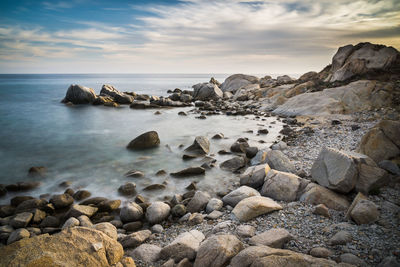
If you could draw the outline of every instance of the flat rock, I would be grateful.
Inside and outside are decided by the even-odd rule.
[[[194,141],[193,144],[186,148],[184,151],[189,153],[195,155],[195,156],[208,154],[210,149],[210,143],[207,137],[203,136],[197,136]]]
[[[260,215],[269,213],[273,211],[282,209],[282,206],[281,206],[270,198],[259,196],[255,196],[247,198],[240,201],[231,212],[242,222],[250,220]]]
[[[25,238],[29,238],[30,236],[30,232],[24,228],[20,228],[12,232],[11,233],[7,240],[7,245],[11,244]],[[0,254],[1,256],[1,252]]]
[[[256,190],[250,187],[246,186],[241,186],[223,197],[222,200],[225,205],[230,205],[231,207],[235,207],[240,201],[246,198],[254,196],[260,196],[260,193]]]
[[[123,238],[119,239],[118,240],[124,248],[135,248],[140,245],[145,241],[151,236],[151,231],[147,230],[143,230],[124,236]]]
[[[205,169],[202,167],[190,167],[185,169],[184,169],[180,171],[172,173],[170,173],[171,176],[180,177],[186,177],[190,176],[201,175],[205,173]]]
[[[271,247],[276,248],[282,248],[285,243],[292,239],[292,235],[286,230],[281,228],[276,228],[278,229],[271,229],[260,234],[254,236],[249,240],[249,244],[252,245],[262,245]]]
[[[163,248],[160,253],[162,259],[167,259],[171,258],[175,260],[175,261],[179,261],[185,258],[191,260],[195,259],[197,252],[201,242],[203,241],[205,237],[202,233],[197,230],[192,230],[189,232],[185,232],[181,234],[172,242],[168,245]]]

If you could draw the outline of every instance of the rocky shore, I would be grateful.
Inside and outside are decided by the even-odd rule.
[[[220,153],[231,154],[231,158],[222,162],[216,161],[210,154],[210,140],[224,138],[223,134],[217,133],[213,136],[198,136],[182,151],[182,160],[204,158],[203,164],[168,174],[160,171],[161,176],[169,175],[175,179],[203,174],[213,167],[225,170],[227,174],[239,174],[237,181],[228,188],[214,195],[197,189],[195,182],[189,185],[186,193],[172,195],[163,201],[149,201],[136,191],[136,185],[132,182],[124,183],[119,189],[120,194],[129,197],[129,201],[99,197],[95,193],[82,189],[75,192],[67,181],[63,185],[66,193],[36,197],[25,194],[12,198],[9,205],[0,205],[0,266],[55,266],[74,265],[97,266],[336,266],[400,266],[400,252],[400,54],[394,48],[365,43],[340,47],[330,65],[320,72],[309,72],[296,79],[286,76],[261,78],[240,74],[230,76],[222,84],[212,78],[208,83],[195,84],[192,91],[176,89],[167,97],[151,96],[119,91],[111,85],[103,85],[99,96],[92,89],[79,85],[71,85],[63,102],[68,105],[89,104],[113,107],[128,105],[133,109],[151,109],[194,106],[189,112],[202,120],[214,115],[235,116],[253,114],[259,119],[274,115],[285,124],[279,139],[268,149],[251,146],[245,138],[240,138]],[[126,148],[138,151],[159,146],[160,140],[157,132],[151,131],[134,138]],[[0,187],[1,197],[9,191],[25,191],[41,186],[39,182],[26,181]],[[31,167],[29,175],[38,177],[46,175],[45,167]],[[153,184],[146,190],[163,190],[168,184]],[[126,175],[139,178],[144,174],[134,169]],[[257,130],[260,138],[269,133],[266,128]]]

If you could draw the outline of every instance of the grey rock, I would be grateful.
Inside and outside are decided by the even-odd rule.
[[[23,228],[21,228],[12,232],[7,240],[7,245],[11,244],[15,242],[25,238],[29,238],[30,236],[30,232],[27,230]]]
[[[134,202],[128,202],[126,205],[121,208],[120,213],[120,217],[121,221],[125,223],[130,222],[141,220],[144,214],[143,210],[141,206]]]
[[[271,148],[273,150],[285,150],[287,148],[287,144],[285,142],[281,141],[280,141],[277,143],[272,145]]]
[[[207,220],[208,219],[215,220],[221,217],[223,214],[222,212],[215,210],[210,213],[206,215]]]
[[[387,160],[384,160],[380,162],[379,161],[378,165],[380,168],[385,170],[394,175],[400,175],[400,167],[399,169],[398,165],[391,161]]]
[[[123,238],[118,238],[118,240],[124,248],[134,248],[140,245],[145,241],[151,236],[151,231],[147,230],[143,230],[121,237]]]
[[[135,260],[139,260],[148,263],[152,263],[156,262],[159,258],[160,256],[161,248],[158,246],[151,244],[142,244],[133,250],[133,251],[126,253]]]
[[[112,97],[115,101],[116,102],[120,104],[130,104],[133,102],[134,98],[131,96],[127,94],[121,92],[111,85],[105,84],[104,86],[103,84],[101,91],[100,90],[100,95],[104,95]]]
[[[303,194],[300,197],[300,201],[315,205],[322,204],[326,206],[331,209],[338,210],[347,210],[350,204],[345,197],[334,192],[326,188],[313,183],[309,183],[305,189]]]
[[[231,171],[233,172],[245,166],[245,161],[243,157],[241,157],[237,156],[225,161],[224,162],[220,164],[220,168],[224,170]]]
[[[71,102],[74,104],[85,104],[92,103],[96,100],[96,95],[93,89],[79,85],[73,84],[71,85],[70,85],[68,89],[65,97],[63,101],[64,103]]]
[[[125,196],[133,196],[137,194],[136,189],[136,184],[131,182],[127,182],[123,185],[122,185],[118,188],[118,192],[121,194]]]
[[[223,97],[223,93],[220,88],[216,85],[211,83],[200,83],[193,86],[194,91],[193,98],[196,100],[203,100],[201,101],[208,100],[215,100],[219,99]]]
[[[367,266],[365,262],[356,256],[350,253],[347,253],[340,255],[340,261],[346,263],[351,264],[355,266]]]
[[[330,244],[333,245],[344,245],[351,241],[352,240],[352,236],[350,232],[346,231],[339,231],[333,236],[332,237],[329,241]]]
[[[164,227],[163,229],[162,225],[158,224],[156,224],[151,227],[151,231],[154,233],[162,233],[164,231]]]
[[[300,180],[301,178],[294,174],[286,172],[278,171],[272,169],[266,174],[265,181],[262,188],[260,192],[262,196],[271,197],[272,199],[285,201],[290,202],[296,200],[298,192],[300,188]]]
[[[10,224],[13,228],[23,228],[27,226],[33,217],[33,214],[28,212],[18,213],[14,218],[11,219]]]
[[[170,206],[162,202],[158,201],[154,202],[147,208],[146,213],[146,218],[150,224],[156,224],[161,222],[166,219],[169,215],[170,211]]]
[[[249,240],[249,244],[252,245],[263,245],[275,248],[282,248],[284,244],[294,237],[286,230],[281,228],[276,228],[278,229],[271,229],[260,234],[254,236]]]
[[[278,150],[272,150],[268,152],[267,151],[266,161],[272,169],[285,172],[294,173],[296,172],[296,169],[294,165],[287,156],[280,151]]]
[[[207,204],[206,208],[206,212],[209,213],[214,212],[212,211],[217,211],[221,210],[223,206],[223,202],[219,199],[215,198],[211,198]]]
[[[204,155],[209,153],[210,147],[210,143],[207,137],[203,136],[197,136],[194,141],[193,144],[186,148],[185,151],[191,153],[195,155]]]
[[[371,201],[364,199],[363,199],[359,201],[358,202],[352,209],[350,213],[351,218],[358,224],[367,224],[372,223],[378,220],[380,214],[378,210],[378,207]]]
[[[234,207],[242,200],[249,197],[256,196],[260,196],[260,193],[256,190],[250,187],[246,186],[241,186],[223,197],[222,200],[225,205],[229,205],[233,207]]]
[[[240,176],[240,185],[245,185],[256,189],[261,187],[264,183],[264,180],[266,175],[270,170],[270,168],[268,164],[264,164],[260,165],[252,166],[248,168],[247,168],[245,172]]]
[[[137,231],[141,229],[143,225],[141,221],[133,221],[135,222],[130,222],[125,224],[122,226],[124,230],[128,231],[129,232],[133,232]],[[113,225],[115,226],[114,223]]]
[[[226,80],[222,83],[221,88],[223,92],[230,92],[234,93],[240,88],[250,84],[256,84],[260,81],[257,77],[248,75],[240,74],[234,74],[225,79]]]
[[[187,211],[192,213],[195,212],[199,212],[203,210],[204,210],[208,203],[211,198],[209,194],[207,192],[197,191],[193,197],[189,202],[187,205]]]
[[[171,258],[175,260],[175,261],[179,261],[185,258],[191,260],[195,259],[197,252],[201,242],[203,241],[205,237],[202,233],[197,230],[192,230],[189,232],[185,232],[181,234],[172,242],[168,245],[163,248],[160,253],[162,259],[166,259]]]

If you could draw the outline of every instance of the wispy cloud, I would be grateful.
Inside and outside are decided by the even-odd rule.
[[[46,2],[42,2],[43,8],[49,10],[55,10],[68,9],[73,7],[73,3],[65,1],[58,1],[60,2],[54,1],[44,1]]]
[[[104,23],[101,19],[86,21],[73,21],[78,26],[74,29],[51,31],[42,27],[23,28],[17,25],[0,25],[0,59],[10,61],[37,60],[38,62],[47,58],[74,59],[78,62],[88,59],[95,60],[101,66],[111,62],[133,72],[169,71],[208,72],[301,72],[311,69],[318,70],[328,63],[333,52],[338,46],[361,41],[369,41],[387,44],[400,48],[400,38],[397,33],[400,23],[400,2],[395,0],[380,1],[362,0],[315,1],[309,0],[302,1],[296,0],[268,1],[222,0],[213,1],[199,0],[186,0],[174,5],[160,5],[150,4],[130,7],[142,11],[142,15],[135,15],[131,24],[117,25]],[[73,5],[68,2],[43,2],[43,6],[48,9],[68,9]],[[104,8],[118,13],[120,8]]]

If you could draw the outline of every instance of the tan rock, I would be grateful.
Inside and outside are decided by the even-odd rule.
[[[273,211],[282,209],[282,206],[281,206],[273,200],[269,198],[260,196],[255,196],[247,198],[240,201],[231,212],[242,222],[250,220],[260,215],[272,212]]]
[[[310,183],[306,188],[304,194],[300,198],[300,200],[313,205],[323,204],[331,209],[340,210],[347,210],[350,204],[345,197],[334,192],[328,189],[313,183]]]
[[[203,241],[205,237],[202,233],[197,230],[192,230],[189,232],[185,232],[181,234],[172,242],[168,245],[163,248],[160,253],[162,259],[172,258],[176,261],[179,261],[185,258],[187,258],[191,260],[195,259],[197,252],[201,242]]]
[[[262,196],[269,197],[273,199],[278,200],[290,202],[296,200],[297,194],[300,188],[300,177],[294,174],[286,172],[272,170],[268,172],[265,178],[265,181],[262,188],[260,192]]]
[[[285,243],[292,239],[292,235],[286,230],[282,228],[277,228],[279,229],[271,229],[264,232],[253,237],[249,240],[249,244],[252,245],[262,245],[271,247],[276,248],[282,248]]]

